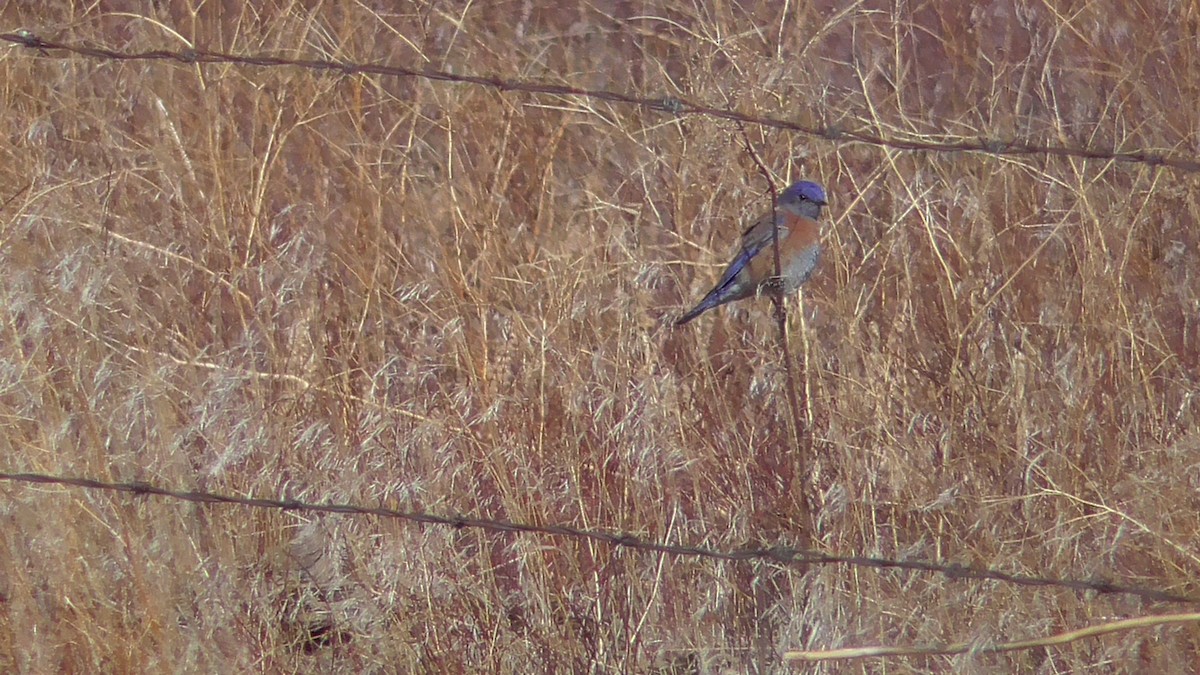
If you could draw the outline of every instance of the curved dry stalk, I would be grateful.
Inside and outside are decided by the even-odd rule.
[[[785,660],[800,661],[820,661],[895,656],[928,656],[961,654],[971,652],[991,653],[1024,650],[1070,643],[1083,639],[1112,633],[1177,623],[1200,622],[1200,613],[1181,613],[1175,614],[1147,616],[1121,620],[1064,632],[1041,638],[986,645],[980,645],[970,642],[963,642],[942,646],[908,647],[898,646],[878,646],[806,651],[790,651],[783,654]]]

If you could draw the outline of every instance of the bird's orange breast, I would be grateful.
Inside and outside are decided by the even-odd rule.
[[[820,226],[816,221],[798,215],[784,212],[780,214],[780,262],[785,276],[793,272],[799,259],[810,257],[813,248],[819,244]],[[750,277],[756,285],[775,277],[775,256],[772,244],[768,244],[749,264]]]

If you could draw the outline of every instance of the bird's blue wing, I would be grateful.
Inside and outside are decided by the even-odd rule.
[[[746,229],[742,236],[742,246],[738,253],[725,270],[720,280],[715,284],[714,289],[721,289],[728,285],[772,240],[774,230],[772,226],[770,214],[767,214]]]
[[[719,281],[714,286],[714,290],[719,290],[724,288],[729,285],[740,272],[745,268],[758,252],[757,250],[742,249],[731,263],[727,267]]]

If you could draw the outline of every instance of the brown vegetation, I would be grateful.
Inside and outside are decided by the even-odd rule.
[[[823,267],[789,309],[802,430],[793,435],[778,340],[767,299],[725,307],[678,331],[669,324],[713,280],[745,222],[767,206],[766,187],[732,122],[575,97],[538,96],[414,78],[347,76],[308,69],[115,61],[5,47],[0,58],[0,262],[0,421],[4,470],[87,476],[238,494],[341,502],[629,532],[649,539],[722,548],[776,544],[995,567],[1016,573],[1106,579],[1189,593],[1200,566],[1198,196],[1196,175],[1147,165],[1080,158],[902,151],[750,126],[748,135],[779,184],[803,176],[824,182],[831,197]],[[6,484],[0,487],[0,666],[6,671],[655,671],[781,669],[784,650],[1009,642],[1175,609],[1134,599],[841,566],[797,567],[658,557],[585,542],[136,498],[119,494]],[[130,2],[5,3],[0,28],[127,51],[192,48],[405,65],[685,98],[753,113],[906,139],[993,138],[1190,156],[1200,148],[1200,15],[1191,3],[1061,2],[940,3],[596,2],[544,11],[531,2],[461,3]],[[1193,622],[1011,652],[901,657],[887,667],[991,672],[1186,671],[1198,663],[1200,633]],[[814,493],[812,521],[799,508],[800,484]]]

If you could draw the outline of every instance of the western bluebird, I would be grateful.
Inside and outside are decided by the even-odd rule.
[[[774,214],[768,212],[758,219],[743,233],[741,247],[716,284],[698,304],[675,322],[676,327],[685,324],[706,311],[724,304],[755,295],[764,290],[774,291],[778,288],[773,251],[774,230],[772,216],[778,224],[780,264],[784,293],[792,293],[808,280],[818,263],[821,251],[818,221],[822,206],[827,204],[825,192],[819,184],[809,181],[800,181],[790,186],[779,195]]]

